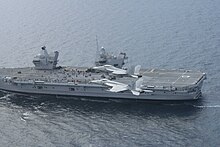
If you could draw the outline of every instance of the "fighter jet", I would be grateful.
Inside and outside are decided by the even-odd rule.
[[[120,92],[129,90],[133,93],[132,94],[137,96],[140,95],[141,92],[154,92],[150,90],[144,90],[140,87],[142,87],[143,79],[141,78],[136,81],[131,83],[132,84],[126,84],[114,81],[108,80],[110,79],[106,79],[94,80],[90,82],[92,83],[105,85],[110,87],[111,88],[107,91],[114,92]]]
[[[140,75],[140,71],[141,67],[142,66],[138,65],[133,68],[126,70],[114,67],[115,66],[109,65],[105,65],[101,66],[93,67],[93,69],[103,71],[111,72],[112,74],[121,75],[129,75],[133,77],[138,78]]]

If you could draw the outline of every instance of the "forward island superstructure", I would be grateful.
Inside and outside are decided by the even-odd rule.
[[[127,58],[126,53],[121,53],[117,56],[109,56],[102,48],[100,55],[100,60],[96,61],[96,66],[90,68],[82,67],[57,67],[58,57],[59,53],[56,51],[53,53],[48,54],[46,47],[42,47],[41,53],[34,58],[33,62],[36,67],[18,68],[4,68],[0,69],[0,89],[3,91],[26,94],[49,95],[62,96],[70,98],[81,97],[86,97],[91,99],[96,98],[126,99],[147,100],[191,100],[198,99],[201,95],[201,90],[203,82],[206,78],[206,74],[199,71],[186,70],[180,69],[173,70],[161,69],[141,69],[140,64],[130,69],[123,69],[124,62]]]

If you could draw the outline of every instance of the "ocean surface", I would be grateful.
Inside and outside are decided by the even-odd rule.
[[[98,36],[99,46],[104,46],[109,52],[118,53],[123,50],[129,57],[128,64],[135,65],[139,64],[146,68],[161,68],[170,69],[179,68],[199,70],[207,73],[207,79],[204,83],[203,90],[203,97],[197,101],[171,102],[146,102],[104,101],[73,100],[57,99],[53,97],[43,97],[21,96],[9,93],[0,93],[0,146],[24,146],[69,147],[102,147],[171,146],[205,146],[220,146],[220,17],[220,0],[215,0],[118,0],[0,0],[0,67],[21,67],[32,66],[32,58],[40,52],[40,47],[45,45],[50,52],[56,50],[60,51],[59,65],[78,66],[92,66],[95,60],[96,46],[96,36]]]

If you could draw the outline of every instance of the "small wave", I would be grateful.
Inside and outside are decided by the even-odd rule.
[[[21,118],[22,120],[26,120],[29,119],[29,115],[31,115],[27,112],[26,112],[22,114]]]
[[[203,106],[199,106],[193,105],[194,107],[201,108],[220,108],[220,105],[213,105]]]
[[[168,106],[175,106],[186,105],[184,104],[172,103],[168,103],[170,104],[163,104],[161,105]]]
[[[27,121],[23,118],[21,117],[20,117],[21,120],[25,122]]]
[[[29,114],[30,113],[26,112],[21,115],[25,116],[29,116]]]

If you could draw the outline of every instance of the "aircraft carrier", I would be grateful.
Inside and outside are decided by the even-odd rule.
[[[86,97],[90,99],[97,98],[103,99],[107,98],[114,99],[123,99],[146,100],[194,100],[201,97],[201,90],[203,82],[206,78],[206,74],[199,71],[196,71],[180,69],[169,70],[165,69],[141,69],[140,65],[129,69],[122,68],[127,58],[126,53],[121,53],[117,56],[106,53],[105,49],[102,48],[96,60],[94,67],[87,68],[85,67],[71,67],[57,66],[59,53],[58,51],[48,54],[46,47],[42,47],[41,53],[34,57],[33,62],[34,66],[25,68],[0,68],[0,91],[9,92],[20,94],[41,95],[53,95],[59,97],[66,97],[71,98],[82,97]]]

